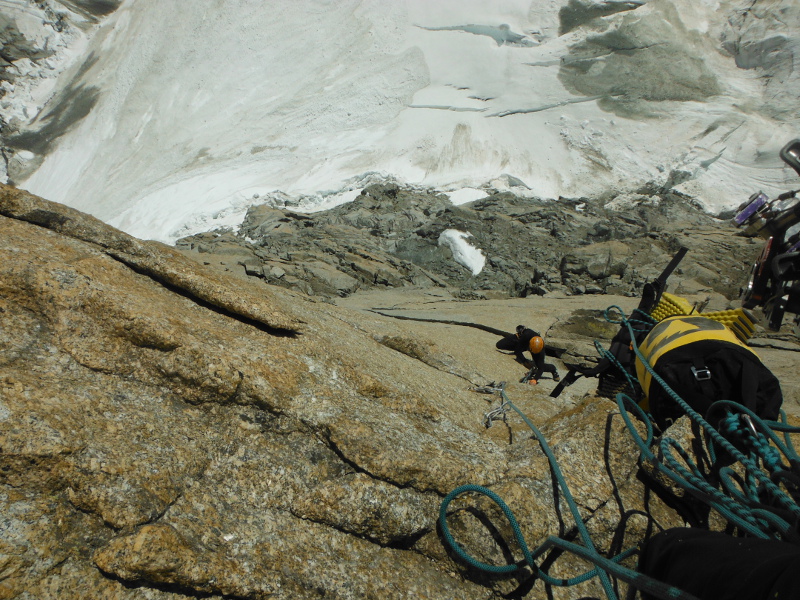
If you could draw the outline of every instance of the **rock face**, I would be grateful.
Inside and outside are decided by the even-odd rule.
[[[760,248],[755,241],[738,236],[729,222],[712,217],[685,198],[670,192],[651,190],[599,199],[535,201],[501,193],[455,207],[445,196],[387,185],[370,186],[352,203],[322,213],[304,214],[264,205],[251,208],[238,232],[210,232],[178,240],[177,249],[229,255],[248,275],[313,296],[344,297],[360,290],[404,287],[456,287],[465,298],[523,297],[550,293],[638,295],[642,283],[655,277],[682,245],[690,249],[689,259],[672,278],[678,293],[716,292],[735,299]],[[452,249],[438,240],[446,229],[470,234],[467,243],[481,251],[486,263],[477,275],[454,259]]]
[[[439,503],[451,489],[466,482],[489,486],[511,505],[532,548],[572,524],[554,504],[551,478],[544,455],[519,418],[486,428],[482,416],[498,402],[471,392],[470,386],[513,362],[465,364],[456,353],[466,342],[436,345],[420,328],[414,335],[377,318],[274,286],[220,275],[160,244],[135,240],[85,215],[8,187],[0,188],[0,510],[0,598],[42,599],[89,598],[487,598],[514,592],[542,598],[548,592],[526,572],[511,578],[482,578],[449,556],[436,525]],[[546,433],[599,548],[640,541],[649,529],[681,524],[678,516],[649,495],[638,480],[634,449],[612,402],[567,394],[557,401],[547,399],[544,382],[538,387],[508,383],[508,395]],[[503,564],[519,552],[493,540],[482,523],[488,518],[506,536],[509,532],[497,511],[468,496],[451,504],[450,524],[457,538],[479,558]],[[551,592],[556,599],[600,595],[595,582]],[[568,577],[584,570],[578,560],[565,557],[554,571]],[[496,336],[477,332],[489,347]]]

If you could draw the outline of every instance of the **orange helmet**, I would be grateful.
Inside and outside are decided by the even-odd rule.
[[[544,344],[543,339],[539,336],[535,336],[531,338],[529,343],[529,347],[532,354],[537,354],[541,352],[544,348]]]

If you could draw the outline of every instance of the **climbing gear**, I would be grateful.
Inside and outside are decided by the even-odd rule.
[[[645,286],[640,303],[623,326],[619,307],[609,307],[605,314],[607,321],[621,325],[607,350],[595,341],[600,358],[597,368],[579,373],[573,366],[563,382],[554,389],[550,396],[557,397],[565,387],[582,375],[598,375],[598,395],[614,399],[618,393],[624,392],[640,403],[662,431],[682,413],[674,403],[662,401],[662,389],[658,386],[651,386],[651,377],[636,358],[633,349],[634,345],[640,345],[643,353],[662,375],[688,402],[702,413],[716,400],[723,398],[742,402],[767,419],[776,419],[782,400],[779,382],[746,344],[755,330],[755,316],[744,308],[703,313],[685,299],[665,292],[666,280],[685,254],[687,249],[682,248],[658,278]]]
[[[564,363],[568,370],[566,375],[560,381],[551,393],[549,397],[558,397],[563,390],[577,381],[581,377],[583,376],[583,373],[578,365]]]
[[[707,527],[708,511],[712,509],[731,524],[727,533],[800,545],[800,460],[788,435],[800,432],[800,428],[790,427],[780,406],[782,402],[778,381],[746,344],[756,327],[753,315],[744,309],[701,313],[685,299],[665,293],[665,280],[686,252],[682,248],[659,278],[646,286],[639,307],[628,317],[615,305],[606,310],[606,319],[621,326],[608,351],[596,343],[602,359],[594,371],[571,368],[552,396],[581,376],[599,375],[598,394],[614,396],[628,430],[639,449],[640,474],[643,482],[683,515],[691,504],[707,508],[696,512]],[[574,517],[583,546],[551,536],[532,553],[528,548],[512,512],[495,493],[479,486],[460,486],[446,496],[440,508],[439,523],[446,544],[465,564],[492,573],[513,573],[527,567],[548,585],[570,585],[598,576],[609,599],[616,598],[609,577],[629,582],[651,598],[690,598],[695,597],[618,564],[623,558],[635,553],[635,548],[610,559],[600,555],[593,546],[559,468],[542,435],[501,389],[502,405],[484,417],[486,428],[513,408],[531,428],[547,456],[560,496],[566,501]],[[447,523],[447,508],[454,499],[467,492],[483,494],[496,503],[509,521],[525,560],[500,567],[475,560],[454,540]],[[568,581],[552,577],[535,561],[551,548],[574,553],[594,564],[595,569]],[[655,433],[685,414],[702,434],[693,443],[694,457],[667,435],[657,439]],[[715,570],[727,579],[737,576],[721,567]],[[645,424],[643,437],[633,421]],[[672,501],[664,497],[674,490]]]
[[[529,349],[532,354],[538,354],[543,350],[544,346],[544,341],[539,335],[532,337],[529,343]]]
[[[756,537],[777,539],[800,544],[800,460],[789,437],[789,433],[799,433],[800,429],[788,426],[784,411],[779,410],[781,421],[768,421],[740,402],[718,399],[709,406],[705,415],[701,414],[662,378],[639,347],[634,344],[633,348],[638,360],[655,383],[663,389],[664,397],[669,399],[702,430],[707,453],[708,473],[702,471],[700,459],[695,460],[671,437],[663,437],[658,444],[659,456],[651,450],[655,443],[654,430],[650,419],[639,404],[625,394],[619,394],[616,399],[628,429],[640,451],[640,464],[669,479],[678,487],[720,514],[742,533]],[[632,412],[646,427],[646,437],[641,437],[629,417]],[[784,432],[784,441],[778,439],[777,431]],[[623,319],[623,326],[631,327],[630,323]],[[732,466],[738,462],[738,473]]]
[[[500,406],[486,413],[485,413],[483,421],[485,427],[490,428],[494,420],[502,419],[504,423],[507,423],[507,406],[505,400],[506,397],[504,391],[505,382],[501,382],[499,387],[494,390],[501,394],[502,401]]]
[[[596,341],[596,345],[601,358],[595,368],[584,368],[577,365],[568,365],[569,370],[563,381],[551,392],[550,397],[558,397],[563,389],[581,377],[598,377],[598,394],[604,397],[613,398],[618,392],[627,391],[637,394],[634,367],[634,357],[631,347],[632,335],[640,342],[653,326],[654,320],[650,313],[661,299],[666,287],[666,281],[688,251],[686,247],[681,247],[661,274],[651,282],[644,285],[639,305],[629,321],[637,326],[632,329],[622,327],[612,339],[608,350],[602,349]]]
[[[617,394],[616,400],[625,423],[640,451],[639,464],[653,474],[664,479],[696,501],[714,510],[730,523],[737,534],[800,545],[800,461],[788,433],[800,433],[800,428],[789,427],[781,410],[781,422],[765,420],[741,403],[723,399],[713,402],[704,417],[666,383],[637,343],[634,319],[627,318],[618,307],[610,307],[606,315],[619,314],[618,322],[630,337],[629,349],[649,377],[648,389],[651,397],[656,386],[663,388],[665,395],[703,431],[707,457],[694,459],[671,437],[662,437],[656,446],[655,430],[650,417],[639,404],[626,394]],[[508,408],[515,410],[533,432],[546,455],[559,490],[556,494],[566,500],[584,545],[577,544],[552,536],[531,553],[512,512],[498,496],[486,488],[473,485],[460,486],[445,497],[440,508],[439,523],[446,544],[466,565],[491,573],[508,575],[530,567],[534,576],[549,585],[570,586],[598,576],[609,599],[617,598],[610,582],[611,577],[628,582],[651,598],[695,598],[690,594],[620,565],[620,561],[637,552],[634,548],[609,559],[600,555],[594,547],[556,461],[543,436],[501,389],[501,406],[486,415],[484,421],[487,428],[494,420],[505,419]],[[510,523],[525,560],[501,566],[483,563],[473,558],[455,541],[447,522],[447,509],[456,498],[468,492],[483,494],[498,505]],[[550,549],[571,552],[595,565],[594,569],[571,579],[552,578],[536,561]],[[694,367],[700,381],[708,381],[713,369]],[[637,429],[632,415],[645,426],[644,438]],[[738,575],[717,569],[726,579]],[[778,437],[777,432],[784,432],[784,441]]]
[[[691,502],[719,513],[738,535],[800,544],[800,460],[788,435],[800,430],[789,426],[780,407],[782,400],[777,380],[745,343],[755,330],[753,316],[744,309],[701,314],[684,299],[664,292],[665,273],[648,288],[630,318],[614,305],[606,310],[606,319],[621,326],[608,351],[596,344],[606,365],[598,372],[602,379],[612,373],[631,395],[619,392],[614,395],[628,430],[639,449],[642,480],[683,515]],[[593,547],[555,460],[541,434],[501,389],[502,405],[485,416],[484,423],[489,428],[494,420],[505,419],[509,407],[515,410],[531,428],[547,456],[561,495],[570,507],[584,545],[580,545],[552,536],[531,553],[509,508],[490,490],[477,486],[461,486],[449,494],[441,505],[439,521],[445,542],[459,558],[471,566],[492,573],[511,573],[527,567],[548,585],[572,585],[598,575],[609,598],[615,598],[609,576],[628,582],[655,598],[689,598],[693,596],[619,565],[621,558],[633,554],[635,549],[610,559],[600,556]],[[505,566],[488,565],[475,560],[455,541],[447,526],[447,507],[456,497],[468,492],[481,493],[495,502],[509,521],[525,560]],[[567,580],[553,578],[535,561],[551,548],[572,552],[596,565],[583,576]],[[670,437],[655,438],[656,425],[663,428],[680,415],[686,415],[703,433],[694,458]],[[571,367],[557,391],[584,374]],[[636,428],[633,416],[646,427],[644,438]],[[665,499],[671,489],[684,500]],[[675,268],[680,252],[665,272]],[[784,432],[783,442],[777,432]],[[781,422],[771,420],[780,415]]]
[[[777,418],[782,399],[779,382],[745,343],[755,331],[755,317],[745,309],[700,313],[685,299],[663,292],[658,303],[652,306],[648,314],[636,309],[633,316],[627,320],[619,307],[611,306],[605,312],[606,320],[622,325],[618,336],[630,340],[625,352],[606,350],[596,342],[599,352],[613,369],[607,367],[606,376],[609,381],[625,383],[611,386],[605,385],[601,375],[598,395],[612,398],[624,391],[641,404],[662,430],[682,414],[676,404],[662,402],[663,388],[651,385],[651,377],[633,351],[634,345],[640,345],[641,351],[673,388],[702,413],[716,400],[724,398],[741,402],[755,410],[759,415],[771,420]]]
[[[468,389],[474,392],[478,393],[487,394],[493,394],[501,390],[505,386],[505,382],[495,382],[493,381],[488,384],[481,386],[474,386]]]
[[[747,406],[764,418],[774,420],[782,403],[782,396],[779,382],[753,351],[740,340],[744,334],[741,329],[736,330],[725,322],[705,315],[693,316],[670,316],[657,323],[642,341],[640,348],[641,355],[668,384],[673,389],[697,411],[704,415],[714,400],[723,399],[735,401]],[[641,387],[642,397],[639,402],[643,409],[649,412],[661,430],[682,414],[678,406],[665,398],[663,388],[653,384],[653,378],[638,355],[635,361],[637,379]]]
[[[523,412],[510,401],[504,389],[500,389],[501,406],[486,415],[484,421],[487,427],[491,426],[492,421],[501,419],[505,422],[508,409],[513,409],[531,430],[545,453],[555,480],[559,488],[558,494],[565,500],[575,522],[582,544],[572,542],[550,535],[534,552],[529,549],[518,523],[511,510],[497,494],[485,487],[471,484],[460,486],[450,492],[441,503],[438,522],[446,545],[458,558],[470,567],[492,574],[512,574],[527,568],[531,569],[532,575],[551,586],[568,587],[598,577],[609,600],[616,600],[617,596],[612,586],[611,577],[625,581],[657,598],[681,600],[696,600],[695,596],[688,594],[621,565],[620,562],[636,554],[636,548],[631,548],[611,558],[604,557],[595,547],[590,535],[553,453],[542,434]],[[494,565],[482,562],[474,558],[455,540],[447,521],[449,505],[455,500],[466,493],[477,493],[488,497],[500,508],[511,526],[514,536],[524,557],[522,561],[504,565]],[[551,549],[572,553],[593,564],[594,568],[581,575],[568,579],[550,576],[545,568],[535,562]]]
[[[758,259],[752,266],[748,282],[740,293],[742,306],[746,308],[761,307],[765,316],[768,328],[776,331],[780,329],[786,312],[795,313],[795,325],[800,319],[800,238],[796,227],[800,219],[800,203],[796,199],[800,190],[791,190],[778,195],[771,202],[763,192],[755,193],[740,207],[732,221],[738,227],[743,227],[744,235],[761,237],[765,242]],[[780,158],[800,175],[800,140],[794,139],[781,149]]]

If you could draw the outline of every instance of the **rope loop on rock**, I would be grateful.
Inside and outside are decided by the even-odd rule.
[[[727,400],[714,402],[708,412],[719,411],[722,415],[716,428],[686,402],[658,375],[639,349],[635,334],[651,330],[656,320],[641,311],[642,318],[629,320],[619,306],[611,306],[604,312],[608,321],[628,328],[633,352],[666,393],[706,434],[706,444],[713,465],[719,452],[729,462],[739,462],[744,468],[744,478],[727,465],[718,465],[718,483],[710,482],[689,454],[671,437],[663,437],[657,444],[660,458],[652,450],[656,446],[652,419],[634,400],[622,393],[617,394],[616,401],[627,428],[639,450],[639,461],[667,477],[678,486],[713,509],[741,531],[754,537],[800,541],[798,526],[800,522],[800,459],[789,437],[789,433],[800,433],[800,429],[788,425],[784,411],[779,422],[766,421],[741,404]],[[518,523],[511,510],[499,496],[487,488],[476,485],[459,486],[447,495],[440,506],[438,522],[445,542],[460,559],[469,566],[488,573],[503,575],[515,573],[527,567],[546,584],[556,586],[571,586],[598,576],[609,600],[617,600],[609,575],[629,583],[653,596],[667,600],[696,600],[694,596],[618,564],[638,551],[632,548],[612,558],[604,557],[595,547],[553,453],[542,434],[520,409],[513,404],[502,387],[498,391],[502,398],[501,406],[485,416],[487,428],[493,419],[505,418],[508,408],[515,410],[533,433],[547,457],[552,473],[575,522],[583,545],[550,536],[532,552],[527,545]],[[454,539],[447,522],[447,509],[454,500],[465,493],[478,493],[486,496],[499,506],[510,525],[515,539],[523,554],[523,561],[506,565],[491,565],[475,559]],[[572,553],[596,565],[589,571],[572,579],[553,578],[536,564],[538,557],[553,548]],[[596,347],[625,373],[619,362],[596,342]],[[644,436],[639,433],[632,416],[644,427]],[[784,432],[784,441],[778,438],[776,431]]]
[[[625,559],[637,553],[637,548],[631,548],[610,559],[605,557],[596,549],[586,526],[554,455],[543,435],[521,410],[510,401],[504,389],[499,389],[503,406],[515,410],[533,433],[545,453],[561,493],[568,506],[583,545],[573,543],[551,535],[532,553],[528,547],[518,523],[511,510],[497,494],[485,487],[471,484],[460,486],[449,493],[440,506],[438,522],[445,542],[456,555],[470,567],[489,573],[499,575],[516,573],[527,566],[533,571],[533,575],[548,585],[566,587],[585,582],[597,576],[609,600],[617,600],[609,575],[632,584],[656,597],[668,600],[696,600],[694,596],[645,576],[620,564]],[[465,551],[452,535],[447,520],[447,510],[453,500],[459,496],[470,492],[485,495],[498,505],[511,526],[512,531],[524,557],[521,562],[504,565],[491,565],[478,560]],[[593,569],[570,579],[552,577],[536,565],[536,560],[553,547],[575,554],[595,565]]]
[[[464,562],[473,567],[489,573],[500,574],[513,573],[523,568],[521,564],[492,565],[479,561],[467,553],[455,540],[447,524],[447,509],[451,502],[459,496],[468,492],[475,492],[487,496],[499,506],[512,527],[514,538],[519,545],[524,556],[524,562],[536,572],[538,569],[523,536],[515,516],[503,500],[488,488],[472,484],[466,484],[458,487],[451,491],[441,503],[439,514],[439,521],[443,536],[450,547]]]

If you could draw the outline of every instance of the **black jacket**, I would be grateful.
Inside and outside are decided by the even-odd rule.
[[[523,352],[530,350],[530,341],[533,337],[541,335],[539,333],[526,327],[521,333],[512,334],[503,338],[496,343],[496,349],[514,352],[518,357],[523,358]],[[544,351],[539,354],[543,355]],[[531,354],[535,359],[535,355]]]

